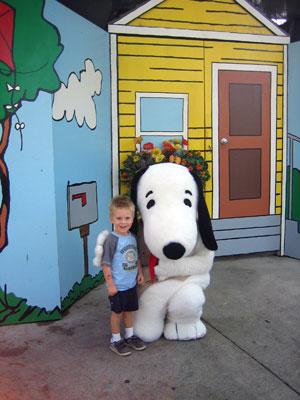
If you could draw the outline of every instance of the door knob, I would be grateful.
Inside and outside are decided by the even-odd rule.
[[[228,139],[226,138],[222,138],[221,140],[221,144],[225,145],[226,144],[228,143]]]

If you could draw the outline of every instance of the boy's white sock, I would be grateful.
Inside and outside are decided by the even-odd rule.
[[[125,328],[125,338],[127,339],[132,336],[133,336],[133,327],[129,327],[131,328]]]
[[[112,334],[111,341],[111,343],[116,342],[121,340],[121,338],[120,333],[116,334]]]

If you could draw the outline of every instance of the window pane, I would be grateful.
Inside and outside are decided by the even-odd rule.
[[[179,98],[167,98],[149,97],[145,97],[140,99],[141,122],[141,126],[140,128],[142,132],[183,132],[183,106],[184,100]]]

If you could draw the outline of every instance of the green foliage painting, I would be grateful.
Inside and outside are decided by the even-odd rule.
[[[4,284],[4,291],[0,286],[0,325],[8,324],[23,323],[35,321],[41,321],[56,320],[61,318],[61,310],[57,307],[51,312],[46,311],[45,308],[40,308],[36,306],[27,306],[27,299],[20,298],[16,297],[13,293],[7,293],[7,288]]]
[[[291,214],[289,209],[290,199],[290,193],[289,189],[290,185],[290,166],[288,166],[287,171],[287,194],[286,205],[287,203],[286,212],[286,217],[288,220],[291,215],[291,219],[295,221],[298,221],[298,229],[300,233],[300,206],[299,208],[300,202],[300,171],[296,168],[292,168],[293,177],[292,182],[293,180],[292,195],[292,205]]]
[[[8,242],[7,228],[10,209],[10,189],[9,172],[4,157],[9,141],[12,116],[15,114],[18,122],[15,126],[20,132],[22,139],[22,131],[24,124],[19,121],[16,113],[21,106],[23,101],[34,101],[41,90],[52,93],[58,90],[60,86],[60,81],[54,69],[54,64],[63,50],[57,28],[43,18],[44,0],[0,0],[0,126],[0,180],[2,192],[2,199],[0,209],[0,252],[7,246]]]
[[[32,322],[40,322],[52,320],[57,320],[62,318],[62,313],[83,296],[99,285],[104,282],[104,276],[101,270],[97,275],[93,277],[90,275],[84,277],[80,283],[76,282],[65,298],[61,300],[61,308],[57,307],[50,311],[48,311],[44,308],[33,306],[27,304],[27,299],[17,297],[12,293],[8,293],[6,284],[3,290],[0,285],[0,325],[5,325]]]
[[[69,292],[67,297],[65,297],[62,301],[61,308],[63,312],[79,299],[101,283],[104,282],[104,276],[102,270],[100,273],[93,277],[90,275],[84,276],[81,282],[79,283],[75,283],[73,287]]]

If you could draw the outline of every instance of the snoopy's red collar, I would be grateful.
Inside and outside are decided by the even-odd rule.
[[[151,282],[153,283],[155,277],[155,273],[154,268],[158,263],[158,258],[151,253],[150,252],[149,261],[149,267]]]

